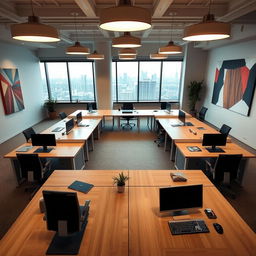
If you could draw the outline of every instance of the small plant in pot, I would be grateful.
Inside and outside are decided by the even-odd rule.
[[[189,103],[190,113],[194,116],[196,116],[196,111],[195,107],[198,100],[200,100],[199,95],[200,92],[202,88],[203,84],[203,80],[199,82],[197,81],[191,81],[188,87],[189,89],[188,98],[189,96]]]
[[[125,189],[125,183],[129,178],[128,176],[124,175],[124,173],[122,172],[118,174],[118,176],[113,177],[113,183],[118,185],[117,186],[118,193],[123,193]]]
[[[57,101],[52,99],[48,99],[50,100],[45,101],[44,106],[48,111],[49,118],[51,119],[55,119],[57,116],[56,109],[55,111],[56,103]]]

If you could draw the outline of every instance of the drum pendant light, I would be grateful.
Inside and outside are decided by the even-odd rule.
[[[101,54],[97,53],[96,49],[93,53],[88,55],[87,58],[87,59],[94,60],[103,60],[104,58],[104,54]]]
[[[141,46],[141,42],[140,38],[134,37],[130,35],[130,32],[124,32],[124,35],[120,37],[114,38],[113,37],[112,43],[112,47],[121,48],[134,48],[139,47]]]

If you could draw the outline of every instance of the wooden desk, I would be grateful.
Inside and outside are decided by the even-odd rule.
[[[43,184],[46,186],[69,186],[73,181],[77,180],[93,184],[95,186],[100,187],[98,186],[111,187],[115,186],[117,185],[113,185],[113,181],[112,177],[117,176],[120,171],[121,170],[88,170],[84,171],[76,170],[65,170],[65,173],[61,170],[55,170],[51,175],[50,179],[49,179]],[[123,171],[125,175],[128,175],[128,171]],[[129,184],[129,180],[128,179],[127,185]]]
[[[189,215],[191,219],[201,218],[205,221],[211,233],[186,235],[172,235],[169,229],[168,221],[173,219],[173,217],[159,217],[159,188],[155,187],[129,187],[129,254],[135,256],[155,256],[178,255],[187,256],[191,255],[204,256],[208,255],[215,256],[225,255],[234,256],[256,255],[256,235],[248,226],[215,187],[204,186],[203,191],[203,196],[204,200],[203,207],[198,213]],[[202,209],[209,208],[213,209],[217,216],[217,220],[209,220]],[[213,226],[213,222],[219,222],[223,227],[225,233],[221,235],[216,232]]]
[[[76,126],[72,129],[68,135],[64,134],[65,130],[65,129],[59,132],[53,132],[54,129],[58,127],[65,127],[65,121],[61,121],[55,124],[42,132],[44,134],[55,134],[56,139],[58,142],[69,143],[75,143],[80,142],[84,143],[84,147],[85,157],[86,160],[89,160],[89,152],[88,139],[91,138],[91,150],[95,149],[94,148],[94,140],[93,133],[96,128],[100,129],[99,128],[99,124],[102,120],[98,118],[99,119],[89,119],[88,122],[89,126],[87,127],[80,127]]]
[[[63,143],[57,143],[57,145],[53,147],[54,149],[48,153],[36,153],[38,154],[40,158],[56,158],[60,160],[58,163],[58,168],[63,169],[83,169],[85,165],[84,152],[83,147],[84,149],[84,143],[69,143],[71,144]],[[25,143],[3,156],[6,158],[10,158],[12,166],[16,176],[18,184],[20,183],[21,177],[19,164],[17,159],[16,156],[17,153],[22,154],[32,154],[37,149],[41,147],[35,146],[31,148],[31,149],[26,152],[16,152],[19,148],[27,146],[31,146],[31,144],[29,143]]]
[[[175,171],[177,170],[130,170],[129,173],[129,186],[132,187],[162,187],[171,186],[184,185],[203,184],[206,186],[213,186],[212,182],[208,179],[202,171],[198,170],[189,171],[183,170]],[[184,182],[173,182],[170,176],[170,172],[179,172],[184,173],[188,181]]]
[[[208,133],[220,133],[206,124],[200,121],[195,118],[186,118],[186,122],[190,122],[195,126],[182,126],[174,127],[171,125],[177,123],[178,119],[159,119],[159,122],[165,131],[165,151],[167,147],[167,142],[168,136],[170,137],[171,141],[171,146],[170,159],[174,161],[175,153],[175,149],[176,151],[175,144],[178,142],[201,142],[203,138],[203,134]]]
[[[240,165],[238,179],[242,185],[243,174],[245,169],[246,161],[247,158],[252,158],[256,157],[256,156],[238,145],[234,143],[227,143],[226,146],[221,146],[221,147],[225,152],[221,153],[219,152],[215,152],[211,153],[206,150],[204,146],[202,146],[202,143],[176,143],[177,151],[176,149],[175,163],[175,167],[178,169],[191,169],[200,168],[200,164],[199,159],[206,158],[216,158],[221,154],[242,154],[243,158]],[[192,152],[188,150],[187,146],[195,146],[199,147],[202,151],[196,152]]]
[[[83,205],[86,199],[91,201],[88,223],[82,241],[79,255],[106,255],[124,256],[128,255],[128,188],[124,194],[117,193],[115,187],[93,187],[88,194],[77,192],[80,204]],[[0,255],[7,256],[40,256],[45,255],[47,249],[55,232],[48,231],[46,227],[46,223],[43,219],[43,214],[39,212],[39,198],[42,197],[42,190],[73,191],[64,187],[51,187],[43,186],[15,222],[4,237],[0,242]]]

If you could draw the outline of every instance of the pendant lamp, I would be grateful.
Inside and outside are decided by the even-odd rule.
[[[185,27],[183,40],[192,41],[208,41],[224,39],[230,37],[231,25],[228,23],[215,21],[214,15],[210,14],[211,2],[212,1],[210,1],[208,14],[203,17],[203,22],[186,27]]]
[[[100,28],[111,31],[139,31],[149,29],[151,26],[151,15],[150,11],[144,8],[132,6],[130,0],[120,0],[118,6],[103,9],[100,13]]]
[[[137,51],[133,48],[123,48],[119,50],[118,53],[120,55],[137,55]]]
[[[104,58],[104,54],[101,54],[97,53],[96,49],[93,53],[88,55],[87,58],[87,59],[94,60],[103,60]]]
[[[119,55],[119,59],[122,60],[131,60],[136,59],[136,55],[134,54],[132,55]]]
[[[141,42],[140,38],[134,37],[130,35],[130,32],[124,32],[124,35],[120,37],[114,38],[113,37],[112,43],[112,47],[121,48],[134,48],[139,47],[141,46]]]
[[[156,53],[152,53],[154,54],[150,54],[150,59],[159,59],[157,60],[165,59],[169,56],[165,54]]]

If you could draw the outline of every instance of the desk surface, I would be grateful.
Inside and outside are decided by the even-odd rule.
[[[117,193],[115,187],[101,187],[96,185],[86,194],[77,191],[80,204],[83,204],[86,199],[91,200],[90,213],[87,226],[82,242],[79,255],[112,255],[116,256],[131,255],[145,256],[166,255],[210,255],[214,256],[225,255],[256,255],[256,235],[248,226],[215,187],[211,186],[204,186],[204,203],[203,208],[195,214],[188,215],[191,218],[203,218],[210,229],[210,233],[204,234],[199,234],[175,236],[171,235],[167,222],[174,218],[170,216],[164,217],[159,217],[158,210],[159,208],[158,195],[159,187],[127,187],[124,194]],[[45,255],[46,250],[55,232],[47,231],[46,224],[43,220],[43,215],[39,211],[38,202],[43,190],[72,191],[65,187],[51,186],[43,185],[0,242],[0,255],[17,256],[37,255],[38,256]],[[204,208],[212,208],[215,212],[217,216],[217,220],[208,220],[203,211]],[[218,235],[211,224],[216,221],[222,225],[224,229],[224,235]],[[128,171],[131,173],[136,174],[137,171]],[[109,171],[102,171],[105,173]]]
[[[167,133],[171,138],[172,140],[180,142],[198,142],[202,141],[204,132],[205,133],[220,133],[206,124],[200,121],[195,118],[188,118],[187,117],[186,122],[190,122],[195,125],[193,126],[182,126],[174,127],[171,125],[176,123],[178,119],[159,119],[159,121],[162,126]]]
[[[203,143],[176,143],[176,146],[181,153],[182,153],[185,158],[202,158],[217,157],[221,154],[243,154],[243,157],[246,158],[251,158],[256,157],[256,156],[238,145],[234,143],[227,143],[226,146],[219,146],[226,152],[220,153],[222,152],[216,152],[211,153],[206,150],[204,145],[203,147],[202,144]],[[199,147],[202,151],[194,152],[189,151],[187,147],[189,146],[195,146]]]
[[[88,139],[94,130],[99,124],[101,121],[101,119],[90,119],[85,122],[89,124],[89,126],[87,127],[79,127],[75,125],[75,127],[71,130],[69,134],[67,136],[66,134],[62,135],[63,132],[65,132],[65,128],[62,131],[58,132],[53,132],[54,129],[58,127],[65,127],[65,122],[63,120],[55,124],[42,132],[44,134],[55,134],[56,140],[60,142],[83,142],[87,140],[89,140]]]
[[[51,148],[55,148],[53,150],[48,153],[35,153],[37,154],[42,158],[65,158],[69,157],[72,158],[76,156],[76,155],[82,147],[83,147],[84,143],[72,143],[68,144],[64,143],[57,143],[57,145],[55,146],[51,146]],[[15,149],[4,156],[6,158],[16,158],[16,154],[32,154],[37,149],[41,147],[35,146],[31,148],[31,149],[26,152],[16,152],[17,149],[27,146],[31,146],[31,144],[29,143],[25,143]]]

